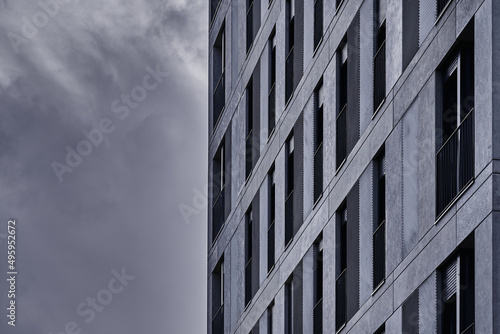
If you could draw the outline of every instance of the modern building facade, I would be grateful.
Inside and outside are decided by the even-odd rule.
[[[211,0],[209,4],[209,173],[208,248],[208,334],[235,333],[247,334],[390,333],[500,333],[500,97],[500,0]]]

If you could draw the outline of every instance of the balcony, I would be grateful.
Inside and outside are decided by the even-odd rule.
[[[448,138],[436,154],[436,185],[437,189],[436,204],[436,209],[437,217],[440,217],[470,183],[473,179],[474,175],[474,109],[472,109],[465,117],[457,128]]]

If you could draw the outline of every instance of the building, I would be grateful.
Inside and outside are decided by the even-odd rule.
[[[500,1],[492,0],[211,0],[209,6],[209,165],[208,258],[208,334],[231,333],[251,334],[369,333],[500,333],[500,241],[500,159]]]

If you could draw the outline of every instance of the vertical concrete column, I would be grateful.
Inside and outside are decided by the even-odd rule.
[[[500,312],[499,298],[500,270],[498,264],[500,257],[500,248],[497,243],[500,237],[500,230],[498,226],[500,222],[500,218],[497,213],[492,216],[491,215],[478,226],[475,231],[475,277],[480,279],[475,279],[475,333],[497,333],[496,331],[500,325],[500,320],[498,316],[494,317],[495,312]]]
[[[279,1],[281,9],[279,16],[276,23],[276,40],[281,42],[276,43],[276,121],[277,125],[285,107],[285,74],[286,54],[285,45],[284,41],[286,40],[285,19],[284,1]]]
[[[304,3],[304,49],[304,55],[303,59],[304,63],[303,69],[307,69],[312,59],[313,51],[313,44],[314,22],[314,2],[305,0]]]
[[[335,278],[336,273],[335,268],[335,233],[336,231],[335,216],[334,214],[323,230],[323,252],[324,266],[323,270],[324,274],[323,287],[323,333],[335,333]]]
[[[231,203],[237,203],[237,199],[245,181],[245,155],[240,153],[245,151],[245,103],[244,105],[245,96],[243,96],[236,108],[235,112],[233,116],[231,136],[232,149],[231,160],[232,158],[231,167],[232,167],[231,174],[231,197]]]
[[[313,244],[303,257],[303,305],[302,303],[303,311],[303,329],[302,333],[313,333],[313,312],[314,302],[313,298],[314,294],[313,288],[314,276],[313,267],[314,269],[314,254],[315,248]]]
[[[242,61],[240,57],[239,50],[241,47],[237,41],[242,40],[239,35],[240,27],[240,21],[238,1],[231,1],[230,8],[230,21],[227,27],[227,37],[226,41],[232,43],[226,43],[226,47],[230,55],[230,62],[226,65],[230,65],[231,85],[231,90],[236,89],[236,85],[238,78],[239,70],[240,70]]]
[[[335,156],[336,120],[336,72],[337,63],[336,59],[337,55],[336,52],[326,69],[323,78],[323,90],[325,91],[324,106],[323,104],[324,112],[324,165],[325,171],[323,177],[323,183],[325,189],[334,176],[336,168]]]
[[[402,1],[398,0],[387,0],[386,38],[387,45],[386,49],[387,53],[386,55],[387,59],[386,76],[386,91],[390,92],[402,72],[402,57],[403,59],[402,50],[403,45],[402,42]]]
[[[282,285],[275,298],[275,304],[273,317],[274,315],[273,324],[273,333],[285,333],[285,315],[284,310],[285,298],[284,285]]]
[[[436,272],[434,271],[424,282],[419,289],[419,307],[418,309],[419,313],[418,317],[419,321],[419,332],[429,334],[435,334],[437,329],[437,289]]]
[[[230,292],[231,290],[230,299],[230,306],[231,332],[235,327],[237,321],[243,312],[244,304],[244,262],[245,256],[244,252],[245,238],[245,229],[244,218],[243,218],[233,236],[230,245],[230,252],[232,256],[230,258]]]
[[[402,307],[399,307],[386,322],[385,333],[388,334],[401,334],[402,332]]]
[[[231,318],[231,307],[232,309],[231,300],[232,293],[231,288],[231,276],[232,268],[231,263],[232,259],[231,248],[231,244],[229,244],[224,254],[224,262],[223,266],[224,270],[224,278],[223,276],[224,281],[223,285],[224,291],[224,325],[225,331],[231,328],[232,321]],[[212,287],[209,285],[209,289]],[[211,319],[208,320],[211,321]]]
[[[364,1],[360,8],[360,90],[360,134],[362,134],[370,122],[373,114],[373,67],[374,45],[374,4],[373,0],[367,0],[369,1]]]
[[[370,298],[373,287],[372,286],[373,260],[372,262],[373,250],[373,216],[372,212],[373,202],[373,186],[372,182],[373,178],[373,163],[370,163],[361,176],[359,180],[359,185],[360,189],[359,194],[359,206],[360,210],[359,229],[360,259],[359,264],[360,282],[359,305],[362,305]]]

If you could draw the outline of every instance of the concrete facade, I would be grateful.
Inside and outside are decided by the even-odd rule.
[[[500,333],[500,156],[500,0],[451,0],[439,18],[432,0],[421,0],[418,33],[418,49],[407,67],[403,68],[403,8],[401,0],[386,0],[386,97],[377,112],[373,114],[373,60],[370,53],[374,46],[374,0],[344,0],[336,10],[336,0],[323,0],[323,38],[315,51],[313,45],[314,1],[304,0],[304,32],[302,50],[303,74],[290,100],[285,102],[285,71],[286,0],[253,0],[260,3],[260,26],[250,49],[246,53],[246,0],[220,0],[209,30],[209,182],[212,182],[214,158],[226,134],[230,135],[230,210],[217,237],[212,235],[214,197],[209,195],[208,226],[208,334],[212,334],[213,271],[223,258],[224,269],[224,333],[267,333],[272,319],[272,333],[285,333],[285,286],[296,268],[301,265],[302,327],[293,333],[312,333],[314,243],[321,237],[323,241],[323,333],[335,333],[338,212],[353,187],[359,187],[358,206],[358,310],[338,333],[374,333],[385,323],[385,333],[402,333],[405,314],[403,304],[418,290],[418,333],[440,333],[439,283],[443,266],[465,241],[474,240],[474,333]],[[474,44],[474,167],[472,183],[456,197],[443,214],[436,213],[436,118],[442,62],[457,45],[457,38],[472,25]],[[357,141],[340,168],[336,169],[338,81],[339,66],[337,52],[351,23],[359,13],[359,132]],[[302,224],[289,244],[285,246],[286,142],[298,120],[302,122]],[[374,160],[382,147],[385,151],[386,168],[385,191],[385,280],[377,290],[373,285],[373,178]],[[249,177],[245,177],[246,87],[256,66],[260,66],[259,157]],[[259,228],[258,289],[249,304],[245,306],[245,214],[256,198],[259,204],[258,219]],[[314,91],[320,81],[323,88],[323,194],[315,204],[313,199],[314,119]],[[213,46],[222,28],[225,33],[225,107],[217,123],[213,118]],[[274,32],[276,43],[276,127],[268,134],[268,77],[270,57],[270,37]],[[267,232],[269,212],[268,173],[274,165],[275,187],[275,266],[268,273],[268,239]]]

